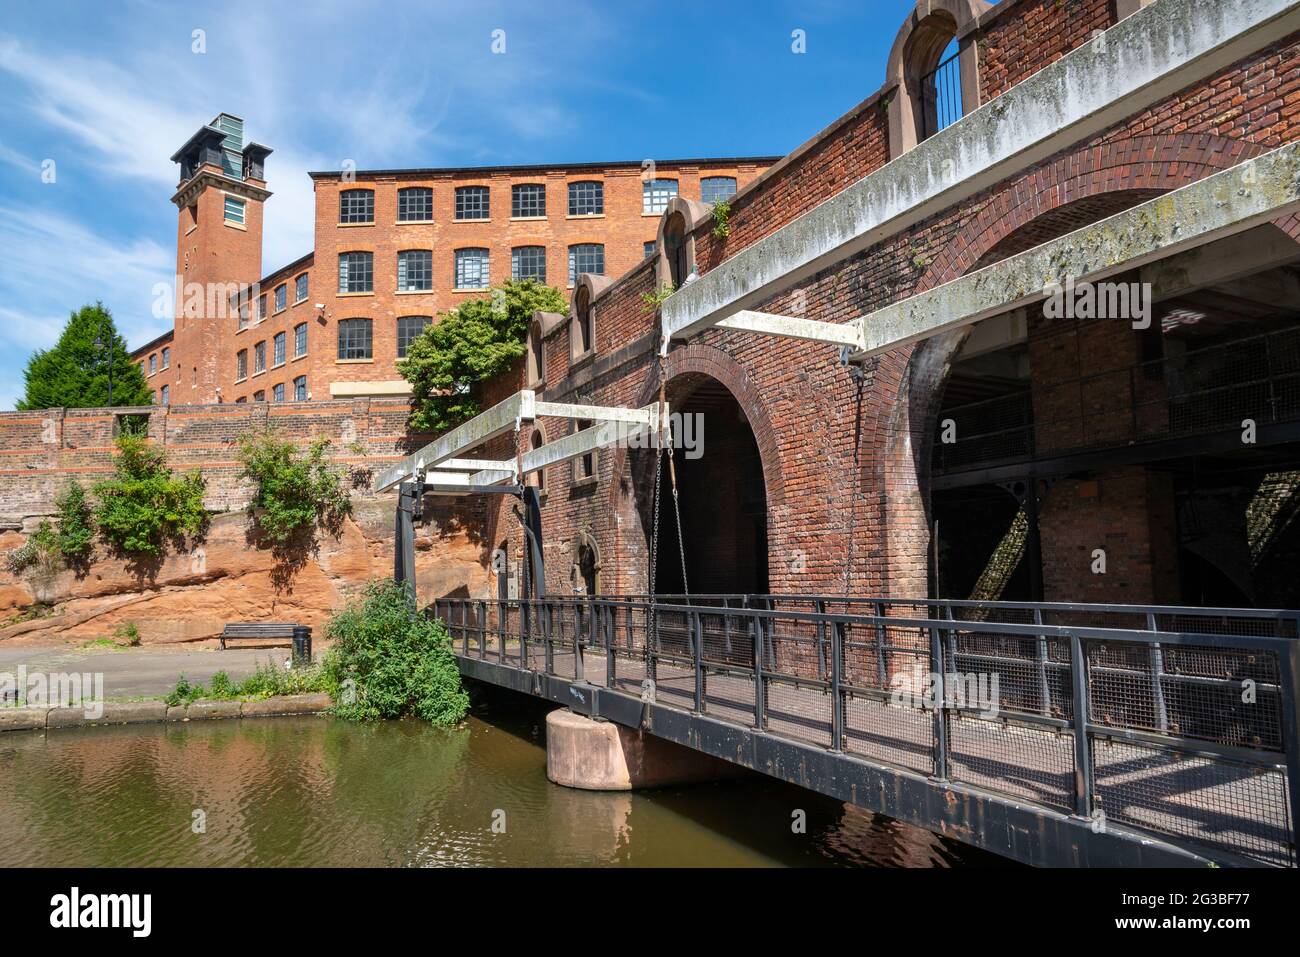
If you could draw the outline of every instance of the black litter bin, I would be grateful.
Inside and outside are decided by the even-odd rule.
[[[307,626],[295,625],[293,629],[293,665],[298,666],[310,664],[312,652],[311,643],[311,628]]]

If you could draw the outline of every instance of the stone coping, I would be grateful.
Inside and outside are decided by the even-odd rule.
[[[97,718],[88,718],[82,708],[42,707],[0,708],[0,731],[32,730],[208,719],[276,716],[320,713],[334,707],[329,694],[315,693],[282,696],[246,701],[199,699],[188,705],[168,706],[166,701],[104,702],[102,715]]]

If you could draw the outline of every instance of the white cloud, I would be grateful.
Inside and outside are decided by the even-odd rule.
[[[21,349],[45,348],[56,339],[69,311],[98,298],[112,308],[120,330],[135,344],[169,329],[170,321],[153,317],[153,285],[173,279],[175,252],[167,200],[177,183],[177,168],[168,158],[199,126],[224,109],[246,117],[248,137],[273,148],[267,168],[271,196],[264,217],[263,272],[271,271],[312,250],[316,200],[308,169],[337,169],[346,158],[365,168],[539,161],[541,143],[550,157],[567,160],[586,151],[567,139],[581,129],[586,81],[571,66],[599,53],[609,35],[605,12],[595,7],[573,14],[584,28],[576,32],[550,11],[486,2],[469,9],[415,4],[393,7],[382,30],[359,18],[356,0],[322,4],[305,20],[294,7],[237,2],[219,13],[140,1],[108,13],[89,14],[76,29],[0,35],[0,88],[7,142],[0,143],[0,163],[37,176],[41,156],[53,157],[73,187],[58,194],[16,194],[0,203],[0,254],[7,266],[0,278],[0,314],[15,354],[0,361],[0,403],[11,407],[14,390],[21,390]],[[509,53],[490,54],[490,30],[499,25],[509,30]],[[191,53],[190,34],[195,27],[206,29],[207,54]],[[629,89],[624,98],[656,99]]]
[[[171,282],[174,269],[174,251],[153,240],[132,240],[102,235],[67,217],[17,205],[0,205],[0,260],[6,263],[0,289],[5,304],[0,310],[6,341],[29,351],[54,344],[70,311],[100,299],[112,310],[119,330],[132,343],[142,343],[171,327],[170,319],[153,317],[154,284]]]
[[[35,160],[1,142],[0,143],[0,162],[4,162],[33,175],[39,175],[41,168],[40,164]]]

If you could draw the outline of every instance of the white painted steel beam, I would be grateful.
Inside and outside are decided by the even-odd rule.
[[[589,420],[595,422],[643,423],[647,421],[645,410],[616,407],[547,402],[539,401],[536,405],[536,417],[558,417],[573,420]],[[649,422],[653,424],[653,410]]]
[[[523,390],[459,426],[381,473],[375,484],[375,491],[384,491],[413,478],[421,470],[425,470],[427,490],[440,494],[467,494],[477,488],[518,480],[514,461],[455,457],[537,418],[546,416],[596,422],[593,427],[561,438],[522,455],[524,473],[586,454],[597,447],[649,432],[658,427],[658,403],[639,409],[537,401],[534,391]]]
[[[840,324],[747,310],[743,310],[718,322],[718,327],[786,338],[823,342],[839,346],[847,346],[854,350],[862,350],[864,346],[860,330],[856,324]]]
[[[525,452],[521,458],[522,473],[526,475],[537,470],[576,459],[607,446],[624,443],[635,438],[648,447],[650,433],[655,431],[659,405],[655,403],[639,410],[620,410],[637,413],[636,419],[610,420],[597,423],[588,428],[559,437],[537,448]],[[488,473],[478,473],[471,478],[487,484]],[[669,412],[669,406],[665,403],[664,410],[665,420]]]
[[[522,390],[447,433],[383,472],[376,480],[375,491],[384,491],[412,478],[421,469],[430,470],[445,461],[514,429],[523,421],[531,421],[535,416],[536,394],[530,390]]]
[[[453,458],[440,463],[429,470],[430,474],[434,471],[442,472],[446,471],[455,472],[475,472],[483,470],[513,470],[515,466],[514,460],[501,460],[458,458]]]

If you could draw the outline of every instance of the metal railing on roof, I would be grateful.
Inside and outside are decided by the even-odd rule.
[[[921,83],[924,111],[923,139],[931,136],[962,118],[963,108],[960,72],[959,54],[955,53],[942,61],[929,73],[923,76]]]

